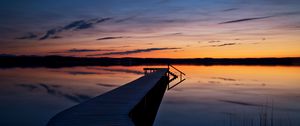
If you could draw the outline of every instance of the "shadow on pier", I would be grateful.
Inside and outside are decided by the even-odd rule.
[[[157,113],[161,102],[169,82],[169,78],[167,76],[163,76],[159,81],[144,97],[134,108],[129,114],[133,121],[136,126],[152,126],[153,124]]]

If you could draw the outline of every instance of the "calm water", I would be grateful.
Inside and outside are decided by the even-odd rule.
[[[172,125],[202,125],[225,126],[243,126],[259,125],[260,122],[269,125],[273,122],[275,126],[300,126],[300,67],[264,66],[176,66],[187,74],[185,82],[166,92],[158,113],[156,120],[155,125],[159,126]],[[26,68],[0,69],[0,125],[10,125],[8,126],[20,125],[41,126],[46,124],[49,119],[57,113],[65,109],[131,81],[143,75],[142,66],[125,67],[117,66],[112,67],[80,67],[55,69],[39,68]]]

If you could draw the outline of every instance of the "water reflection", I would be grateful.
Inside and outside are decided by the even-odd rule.
[[[50,95],[59,97],[63,97],[67,99],[68,100],[72,101],[76,103],[79,103],[91,98],[93,97],[83,94],[75,94],[77,93],[70,94],[63,92],[63,90],[60,85],[53,85],[41,83],[37,83],[39,84],[17,84],[16,86],[22,87],[30,90],[31,91],[35,91],[44,90]]]
[[[88,69],[98,70],[102,70],[107,71],[121,73],[119,72],[124,73],[135,74],[139,75],[143,75],[144,73],[140,70],[139,70],[124,69],[123,67],[123,69],[119,68],[97,68],[93,67],[95,68],[90,68]]]
[[[154,125],[160,126],[171,125],[175,126],[188,125],[240,126],[264,125],[285,126],[296,126],[300,125],[300,67],[266,66],[195,66],[181,65],[183,66],[175,66],[187,74],[186,79],[183,83],[166,92],[161,105]],[[0,107],[0,125],[29,125],[36,126],[45,125],[50,118],[57,113],[76,104],[103,93],[142,76],[144,66],[113,66],[111,67],[79,67],[54,69],[40,68],[26,68],[0,69],[0,98],[1,102]]]
[[[187,73],[188,78],[183,84],[178,86],[166,93],[157,118],[155,125],[203,125],[226,126],[272,126],[287,126],[285,125],[298,126],[300,123],[300,101],[299,97],[300,83],[299,85],[300,79],[298,75],[300,75],[300,67],[263,66],[180,66],[179,69],[181,69]]]
[[[0,69],[0,83],[1,81],[0,96],[1,103],[0,106],[0,126],[4,125],[15,126],[24,125],[37,126],[46,125],[49,119],[57,113],[65,109],[103,93],[119,86],[133,80],[142,75],[139,75],[132,73],[123,74],[124,72],[102,70],[100,69],[129,69],[126,67],[120,67],[116,66],[111,68],[103,67],[85,67],[63,68],[58,69],[36,68],[30,68]]]
[[[105,87],[116,87],[118,85],[110,84],[97,83],[97,85]]]

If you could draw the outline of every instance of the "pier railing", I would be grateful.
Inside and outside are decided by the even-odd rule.
[[[169,64],[168,65],[168,74],[173,76],[172,80],[171,78],[168,85],[168,90],[169,90],[175,87],[187,79],[183,78],[186,74],[180,70],[174,67],[173,65]],[[173,85],[170,85],[170,83],[178,78],[179,76],[179,81]],[[173,69],[178,72],[179,72],[179,75],[176,75],[175,72],[172,72],[171,69]]]
[[[166,73],[169,78],[169,82],[168,87],[167,89],[169,90],[173,88],[181,83],[186,80],[184,77],[186,74],[172,65],[170,64],[167,65],[168,69],[168,72]],[[145,75],[155,72],[162,69],[166,69],[164,68],[144,68],[144,71]],[[172,84],[170,83],[174,81],[179,78],[179,82],[178,80],[175,84],[170,85]],[[179,74],[176,74],[177,73]]]

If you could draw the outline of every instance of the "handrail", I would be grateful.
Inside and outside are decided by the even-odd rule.
[[[168,88],[167,89],[169,90],[173,88],[179,84],[186,80],[184,77],[186,74],[181,71],[173,66],[174,65],[168,64],[167,63],[168,67],[167,69],[168,71],[166,72],[166,76],[168,76],[169,80]],[[144,68],[144,74],[147,75],[158,70],[165,69],[167,68]],[[172,86],[170,86],[170,83],[177,79],[178,77],[179,81],[180,82],[178,82]],[[175,72],[174,74],[171,70],[171,69],[173,70],[174,68]],[[177,74],[176,72],[177,70]]]
[[[175,87],[179,84],[186,80],[186,79],[183,78],[183,76],[187,75],[181,71],[170,64],[168,64],[168,76],[171,75],[174,77],[169,80],[168,89],[169,90]],[[170,82],[171,82],[178,78],[179,77],[179,83],[178,81],[175,85],[171,86],[170,87]],[[170,67],[174,69],[179,72],[179,76],[177,75],[170,71]]]
[[[169,83],[168,86],[168,88],[167,86],[168,90],[171,90],[172,89],[187,79],[182,79],[184,80],[181,80],[172,86],[170,87]]]
[[[168,64],[168,66],[170,66],[182,74],[185,75],[185,73],[184,73],[178,69],[173,66],[174,65]]]

